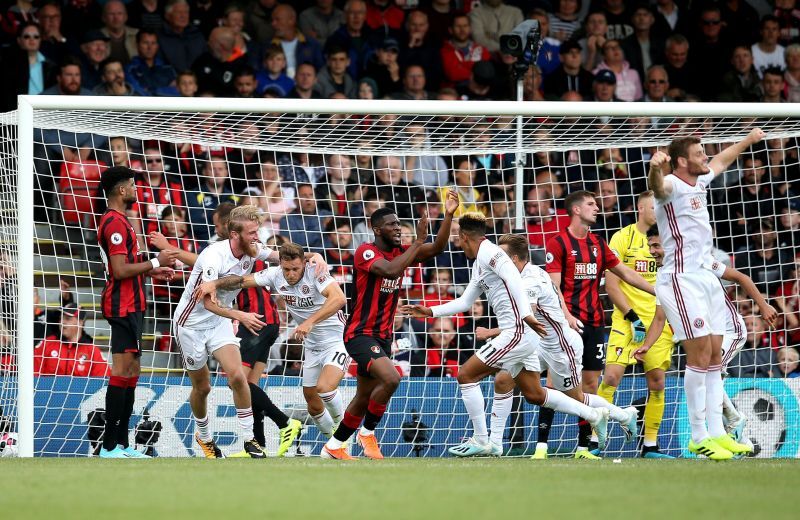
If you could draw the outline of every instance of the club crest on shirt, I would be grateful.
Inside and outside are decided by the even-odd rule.
[[[698,329],[702,328],[704,325],[704,320],[700,318],[696,318],[693,323],[694,327]]]
[[[249,260],[246,260],[242,265],[242,269],[244,270],[248,270],[249,269],[251,264]]]
[[[692,197],[690,201],[690,204],[693,210],[698,210],[703,207],[703,203],[701,199],[698,197]]]
[[[304,284],[301,288],[301,292],[304,294],[308,294],[310,293],[310,289],[309,286],[305,285]]]
[[[598,256],[598,252],[597,247],[592,247],[592,253],[594,257],[596,257]]]
[[[325,282],[328,278],[327,275],[323,275],[319,277],[318,276],[317,282],[321,284]]]
[[[376,345],[374,345],[370,347],[370,349],[371,351],[376,354],[380,353],[380,347]]]
[[[489,266],[492,268],[495,268],[498,260],[502,257],[502,252],[498,252],[493,256],[489,262]]]

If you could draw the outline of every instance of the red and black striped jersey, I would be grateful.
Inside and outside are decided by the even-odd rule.
[[[98,227],[98,238],[102,259],[105,265],[107,277],[106,284],[102,294],[102,311],[104,317],[124,317],[131,313],[146,310],[146,303],[144,287],[144,274],[123,279],[115,280],[110,258],[115,255],[124,255],[127,264],[132,264],[146,261],[146,257],[140,251],[136,235],[133,228],[125,215],[113,209],[107,209],[101,218]]]
[[[350,314],[345,329],[344,340],[347,341],[358,335],[365,335],[389,340],[393,335],[393,325],[394,317],[400,296],[399,292],[402,276],[394,279],[384,278],[370,272],[370,268],[375,261],[382,258],[389,261],[403,254],[407,247],[399,246],[387,252],[380,249],[373,243],[364,243],[358,247],[354,255],[355,279],[355,289],[350,307]]]
[[[157,185],[151,185],[147,176],[143,175],[136,178],[137,201],[132,208],[137,211],[142,221],[143,230],[145,234],[159,230],[159,217],[166,206],[184,207],[183,192],[180,184],[167,179],[166,175],[162,175],[161,182]]]
[[[599,289],[601,280],[606,269],[612,268],[619,264],[619,260],[613,253],[603,239],[590,231],[585,239],[576,238],[569,230],[565,229],[549,240],[546,247],[546,272],[551,273],[561,273],[561,289],[568,311],[585,324],[598,327],[604,324],[604,313],[600,298]]]
[[[276,306],[271,297],[270,291],[264,287],[255,287],[247,289],[242,289],[237,298],[237,306],[240,311],[256,313],[264,316],[263,321],[268,324],[279,324],[280,322]],[[268,268],[268,264],[261,260],[255,260],[252,271],[255,273]]]

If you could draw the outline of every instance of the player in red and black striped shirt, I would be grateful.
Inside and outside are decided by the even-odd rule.
[[[645,279],[619,261],[602,238],[589,230],[596,221],[599,210],[594,192],[578,191],[568,195],[565,200],[565,207],[570,219],[570,225],[547,242],[546,249],[546,270],[561,294],[566,317],[571,327],[581,333],[584,346],[583,355],[582,386],[585,393],[596,394],[600,375],[604,367],[605,343],[606,338],[604,310],[600,299],[599,288],[605,271],[609,270],[631,285],[654,295],[654,289]],[[592,430],[586,421],[580,421],[577,457],[594,458],[587,450]],[[546,443],[553,418],[553,410],[541,408],[539,418],[539,443]]]
[[[177,254],[164,250],[151,260],[147,260],[144,254],[140,253],[136,235],[124,212],[136,201],[136,191],[134,181],[134,172],[129,168],[120,166],[107,169],[101,175],[101,184],[108,200],[107,209],[100,221],[98,228],[98,240],[108,279],[102,295],[102,313],[111,326],[112,369],[106,396],[106,426],[100,456],[112,458],[141,458],[146,456],[129,447],[129,422],[133,407],[140,368],[139,361],[144,312],[146,308],[144,285],[144,275],[166,280],[171,279],[174,273],[169,266]]]
[[[397,214],[390,208],[380,208],[371,215],[370,221],[375,237],[374,243],[363,243],[355,252],[355,289],[350,307],[350,313],[344,332],[345,346],[349,355],[358,365],[356,394],[345,412],[342,422],[321,452],[323,458],[350,459],[342,446],[364,421],[357,438],[367,457],[375,459],[383,458],[374,435],[374,430],[384,413],[391,397],[399,383],[400,377],[390,358],[394,318],[400,296],[400,282],[406,268],[413,264],[425,261],[441,253],[449,240],[452,218],[459,206],[458,194],[450,189],[445,203],[446,213],[434,243],[427,243],[428,221],[426,212],[418,222],[415,241],[407,247],[401,245],[401,225]]]

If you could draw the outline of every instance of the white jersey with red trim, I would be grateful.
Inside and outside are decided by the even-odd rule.
[[[656,198],[655,210],[658,228],[664,250],[663,266],[658,269],[658,278],[675,273],[697,272],[702,269],[704,261],[711,256],[712,240],[712,232],[707,205],[707,186],[715,177],[714,171],[698,177],[696,185],[692,186],[676,176],[671,174],[664,177],[664,184],[671,184],[673,191],[664,199]]]

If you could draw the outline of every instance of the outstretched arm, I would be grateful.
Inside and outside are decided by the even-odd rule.
[[[208,295],[212,301],[216,303],[216,293],[218,290],[229,291],[246,288],[251,288],[260,285],[256,282],[255,275],[250,274],[243,277],[238,275],[231,275],[221,278],[201,283],[193,293],[193,297],[198,300],[202,300]]]
[[[754,128],[744,139],[728,147],[717,154],[709,163],[709,167],[717,175],[723,173],[738,156],[748,148],[754,144],[762,140],[765,136],[764,131],[759,128]]]
[[[433,243],[426,243],[421,246],[415,258],[415,262],[423,262],[432,258],[443,252],[449,240],[452,220],[455,212],[460,205],[457,192],[451,188],[447,194],[445,202],[445,216],[441,226]]]
[[[633,270],[625,265],[621,263],[609,269],[609,270],[618,276],[624,281],[630,285],[650,294],[655,296],[655,288],[641,276]]]
[[[176,259],[189,266],[193,267],[196,262],[198,254],[179,249],[177,249],[169,243],[164,235],[160,232],[154,231],[149,236],[151,244],[160,250],[173,250],[177,251]]]
[[[369,272],[383,278],[395,279],[401,276],[405,269],[416,262],[416,257],[427,238],[428,219],[427,212],[423,212],[422,216],[417,223],[416,229],[417,237],[404,253],[390,261],[382,258],[376,260],[369,266]]]
[[[471,281],[460,297],[453,300],[437,306],[431,307],[426,307],[422,305],[405,305],[400,308],[400,312],[406,315],[419,318],[451,316],[460,313],[468,311],[481,292],[477,284]]]

